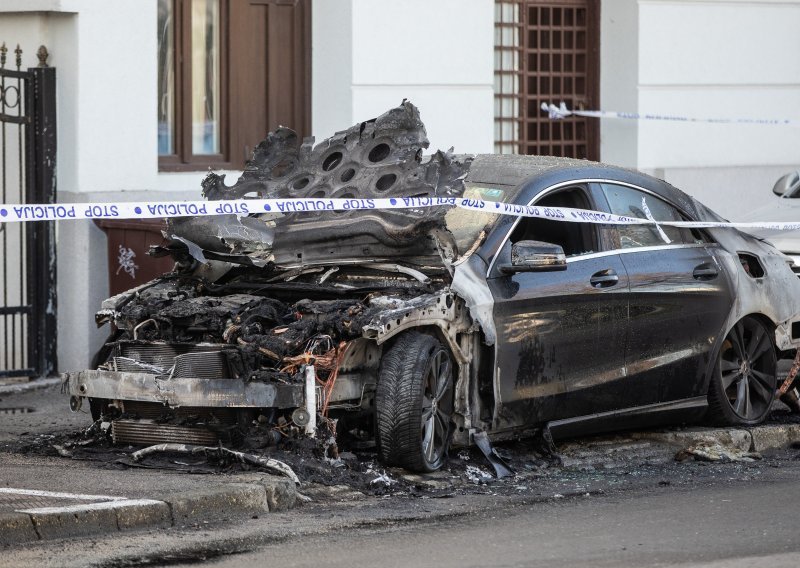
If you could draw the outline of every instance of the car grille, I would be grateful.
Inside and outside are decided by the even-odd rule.
[[[172,443],[209,446],[215,446],[220,442],[236,445],[239,441],[234,427],[213,430],[208,428],[196,426],[184,426],[172,424],[161,424],[152,420],[118,419],[112,422],[111,429],[113,444],[151,445],[165,443]]]
[[[160,377],[213,379],[232,378],[226,358],[222,350],[226,346],[213,344],[201,345],[133,342],[119,342],[115,347],[111,360],[114,370],[122,372],[142,372],[153,373]]]
[[[112,421],[111,429],[112,439],[115,444],[123,444],[146,445],[164,443],[176,443],[198,445],[215,445],[221,442],[228,444],[237,444],[240,437],[237,426],[237,411],[233,408],[183,407],[171,409],[159,403],[139,401],[122,401],[123,416]]]
[[[189,353],[176,356],[174,360],[173,378],[199,378],[204,379],[227,378],[231,378],[228,371],[227,359],[222,351],[211,352]]]

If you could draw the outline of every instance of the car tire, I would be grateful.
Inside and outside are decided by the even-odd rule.
[[[726,425],[753,425],[761,423],[766,417],[771,408],[777,383],[777,361],[775,345],[771,329],[760,320],[753,317],[746,317],[735,324],[725,338],[718,353],[716,365],[710,381],[708,394],[709,406],[709,416],[714,422]]]
[[[450,441],[454,396],[453,365],[449,351],[434,337],[417,332],[408,332],[398,337],[382,358],[376,394],[376,419],[378,448],[381,461],[387,465],[393,465],[419,472],[430,472],[438,470],[445,461]]]

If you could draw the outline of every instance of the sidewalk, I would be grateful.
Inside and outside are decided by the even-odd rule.
[[[244,518],[293,508],[296,498],[296,487],[289,479],[258,472],[229,475],[194,475],[147,468],[128,468],[110,469],[111,463],[101,467],[82,461],[3,452],[4,445],[23,436],[48,436],[51,432],[80,430],[89,426],[92,420],[83,412],[73,413],[68,410],[68,397],[60,393],[60,380],[9,385],[0,389],[0,545],[134,529],[182,526],[228,519]]]
[[[58,538],[76,537],[96,533],[106,533],[139,528],[162,528],[249,517],[293,508],[296,498],[295,485],[291,480],[262,473],[251,473],[221,476],[174,474],[158,470],[108,470],[73,461],[66,465],[63,459],[0,454],[0,545]]]

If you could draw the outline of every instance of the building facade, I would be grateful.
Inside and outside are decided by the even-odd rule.
[[[566,103],[569,107],[709,118],[800,118],[800,0],[115,0],[0,0],[0,42],[24,47],[24,66],[36,66],[36,47],[46,45],[57,74],[58,159],[57,186],[59,202],[108,202],[199,198],[201,180],[210,167],[234,178],[252,149],[268,131],[281,124],[321,139],[358,121],[373,117],[407,98],[420,108],[433,150],[454,147],[458,153],[522,152],[584,157],[642,170],[676,184],[733,220],[762,203],[778,176],[799,164],[800,131],[797,127],[573,118],[554,123],[538,108],[542,102]],[[109,291],[106,233],[90,221],[58,221],[58,337],[60,370],[84,368],[106,332],[94,329],[92,314]]]

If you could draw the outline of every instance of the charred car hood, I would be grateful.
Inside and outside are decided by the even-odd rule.
[[[417,108],[406,102],[375,119],[358,124],[315,145],[312,137],[299,141],[296,132],[280,127],[258,145],[240,178],[232,187],[224,183],[224,175],[209,174],[202,184],[205,197],[211,200],[254,198],[350,198],[354,211],[309,211],[283,207],[276,211],[254,213],[245,207],[220,216],[170,219],[167,231],[173,254],[182,250],[201,262],[210,259],[257,266],[272,264],[279,268],[349,262],[400,261],[420,268],[433,267],[441,272],[444,255],[448,262],[458,256],[452,234],[445,228],[446,207],[390,210],[354,210],[376,198],[431,197],[457,197],[464,194],[466,176],[473,158],[440,152],[423,159],[423,151],[429,144]]]

